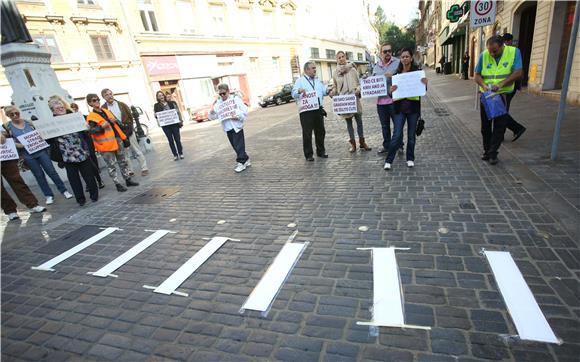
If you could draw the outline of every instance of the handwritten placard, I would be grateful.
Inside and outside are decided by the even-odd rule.
[[[20,158],[19,157],[14,140],[11,138],[6,138],[6,139],[5,143],[0,145],[0,161],[5,161],[12,160]]]
[[[78,112],[44,119],[37,120],[33,123],[36,129],[45,140],[68,134],[87,130],[88,126],[82,114]]]
[[[236,118],[237,116],[237,110],[238,108],[234,98],[225,101],[221,103],[218,107],[217,111],[219,120],[222,121],[229,119]]]
[[[178,116],[177,110],[173,109],[157,112],[155,113],[160,126],[162,127],[165,126],[180,123],[179,114]]]
[[[350,114],[358,112],[357,107],[357,103],[355,94],[349,94],[347,95],[341,95],[333,97],[333,112],[336,114]]]
[[[370,76],[365,79],[361,79],[361,98],[367,98],[381,96],[388,96],[387,82],[385,76],[380,75],[378,76]]]
[[[305,96],[301,96],[298,102],[299,104],[299,113],[305,112],[306,111],[310,111],[319,109],[320,107],[317,95],[315,91],[310,91],[312,92],[306,92]]]
[[[393,76],[393,81],[392,79],[393,86],[397,85],[397,89],[393,93],[393,99],[399,99],[411,97],[422,96],[426,95],[426,85],[420,80],[426,77],[424,70],[419,70],[421,71],[416,71],[398,74]]]
[[[32,130],[34,131],[29,132],[17,137],[18,140],[24,147],[29,154],[32,154],[41,150],[49,147],[48,143],[45,141],[37,130]]]

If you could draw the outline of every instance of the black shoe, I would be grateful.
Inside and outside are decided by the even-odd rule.
[[[126,182],[126,186],[128,187],[139,186],[139,183],[135,182],[130,179],[127,179]]]
[[[482,160],[486,161],[490,160],[490,156],[486,154],[483,154],[481,158]]]
[[[330,157],[326,154],[321,154],[317,156],[320,158],[326,158]]]
[[[123,192],[127,191],[127,188],[120,184],[115,184],[116,188],[118,192]]]
[[[521,137],[526,130],[526,128],[525,127],[521,127],[523,128],[519,130],[520,131],[514,133],[514,138],[513,136],[512,142],[514,142]]]
[[[306,160],[310,162],[313,162],[314,160],[314,159],[311,155],[310,157],[306,157]]]
[[[489,164],[490,163],[491,165],[495,165],[500,161],[496,158],[490,158]]]
[[[91,200],[93,202],[97,202],[98,200],[98,198],[93,199],[92,197]]]
[[[81,206],[81,207],[85,205],[86,204],[86,200],[80,200],[82,201],[78,201],[79,206]]]
[[[103,182],[99,182],[98,184],[98,188],[101,189],[102,189],[106,186],[105,185]]]

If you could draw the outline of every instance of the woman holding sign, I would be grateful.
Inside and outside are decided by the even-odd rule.
[[[69,193],[64,183],[58,174],[50,158],[48,151],[49,146],[30,122],[26,121],[20,117],[20,110],[14,106],[9,106],[4,109],[6,115],[11,120],[5,125],[5,129],[9,137],[13,137],[15,141],[19,153],[23,156],[26,163],[30,169],[46,198],[46,204],[52,204],[54,201],[54,194],[49,185],[46,178],[45,173],[50,177],[58,189],[67,200],[74,196]]]
[[[359,137],[360,149],[367,151],[372,150],[365,142],[363,129],[362,114],[362,106],[360,100],[360,83],[358,73],[352,64],[347,64],[347,59],[344,51],[338,51],[336,55],[338,65],[333,75],[333,87],[330,96],[339,95],[350,95],[354,94],[356,97],[357,112],[348,114],[339,114],[347,122],[347,129],[350,137],[349,142],[351,146],[349,150],[351,153],[356,151],[356,144],[353,123],[353,117],[355,118],[357,126],[357,132]]]
[[[156,98],[157,102],[154,106],[154,111],[159,122],[167,138],[172,153],[174,157],[174,161],[178,161],[180,159],[184,159],[180,133],[180,129],[183,125],[182,119],[176,102],[167,99],[165,94],[161,91],[156,92]],[[175,110],[179,119],[173,120],[170,119],[163,123],[162,122],[157,114],[159,112],[169,111],[171,110]]]
[[[395,91],[399,88],[396,84],[391,87],[393,94],[395,112],[394,121],[394,130],[393,134],[384,166],[384,170],[391,170],[391,165],[396,155],[398,149],[403,141],[403,130],[406,121],[408,134],[406,152],[407,166],[410,168],[414,167],[414,163],[415,157],[414,153],[416,138],[417,123],[421,112],[421,98],[418,96],[412,96],[400,99],[396,99],[396,95]],[[400,63],[395,74],[401,74],[420,70],[413,60],[413,50],[409,48],[402,48],[400,56]],[[420,82],[427,86],[427,78],[421,78]]]

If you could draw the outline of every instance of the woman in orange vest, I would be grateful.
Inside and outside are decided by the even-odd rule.
[[[127,190],[119,181],[117,174],[116,164],[118,164],[127,187],[140,185],[138,183],[131,180],[127,162],[121,148],[121,142],[125,148],[130,146],[129,141],[119,126],[118,121],[110,111],[101,108],[99,97],[95,94],[88,94],[86,98],[88,105],[93,108],[92,112],[88,114],[87,119],[89,126],[89,133],[91,134],[96,151],[100,153],[107,166],[108,172],[115,184],[118,191],[123,192]]]

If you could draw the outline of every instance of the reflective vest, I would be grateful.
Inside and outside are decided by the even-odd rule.
[[[485,50],[482,55],[482,68],[481,75],[485,84],[492,85],[498,84],[506,79],[511,75],[516,53],[516,48],[511,46],[505,46],[499,63],[489,54],[488,50]],[[502,87],[495,93],[509,93],[513,92],[515,86],[514,82],[508,86]],[[481,86],[479,91],[484,92],[484,90]]]
[[[420,101],[421,99],[421,97],[419,96],[415,96],[413,97],[408,97],[403,99],[405,99],[413,101]]]
[[[91,134],[95,148],[97,152],[114,152],[118,150],[119,146],[114,133],[116,132],[122,140],[127,139],[125,135],[117,124],[115,116],[107,109],[101,109],[113,123],[116,130],[114,131],[109,122],[100,115],[94,111],[88,114],[87,118],[87,122],[93,122],[103,128],[104,132],[100,134]]]

